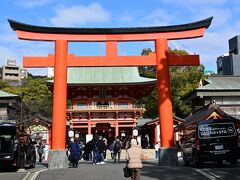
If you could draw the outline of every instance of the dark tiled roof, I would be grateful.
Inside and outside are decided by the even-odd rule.
[[[187,24],[186,24],[167,26],[144,27],[121,28],[74,28],[66,27],[68,28],[62,27],[48,27],[32,25],[19,22],[16,21],[11,19],[8,19],[9,23],[11,27],[14,31],[18,30],[23,31],[41,33],[63,34],[127,34],[144,33],[148,33],[169,32],[175,32],[179,31],[192,30],[202,28],[208,28],[210,25],[213,18],[214,17],[209,17],[209,18],[199,21]]]
[[[141,119],[141,122],[137,124],[139,125],[137,126],[141,126],[139,127],[146,125],[157,122],[159,122],[159,117],[158,117],[154,119]],[[174,121],[184,122],[185,120],[181,118],[174,115],[173,118]]]
[[[203,86],[199,87],[183,98],[181,99],[190,100],[191,100],[197,97],[202,96],[200,97],[213,96],[240,96],[240,76],[221,76],[218,75],[214,76],[209,76],[207,80],[206,78],[203,82]]]
[[[38,120],[39,120],[40,124],[47,125],[51,125],[52,124],[52,120],[48,118],[46,118],[40,115],[41,114],[36,114],[36,115],[28,119],[24,122],[26,125],[26,126],[30,126],[36,122],[33,121]]]
[[[207,119],[213,112],[215,112],[220,115],[221,115],[225,118],[235,120],[239,120],[229,115],[222,110],[221,109],[218,105],[214,103],[211,103],[193,112],[192,115],[191,115],[184,120],[186,120],[183,124],[179,125],[176,129],[181,129],[181,128],[190,124],[196,123],[203,120]]]
[[[139,118],[138,121],[137,126],[140,127],[144,125],[148,122],[152,121],[152,119],[148,118],[147,119],[141,118]]]

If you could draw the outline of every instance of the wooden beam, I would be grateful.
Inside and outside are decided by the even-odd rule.
[[[169,52],[168,57],[170,67],[171,66],[196,66],[200,65],[199,55],[182,55],[170,54]]]
[[[65,40],[69,42],[73,41],[73,42],[77,41],[86,42],[96,42],[117,41],[150,41],[162,38],[170,40],[185,39],[201,37],[204,35],[205,31],[205,27],[204,27],[196,29],[179,31],[177,32],[158,32],[146,33],[124,34],[87,34],[89,35],[83,34],[56,34],[48,33],[34,32],[30,32],[18,30],[16,30],[17,35],[19,39],[30,40],[44,41],[48,41]]]
[[[67,66],[70,67],[88,67],[121,66],[156,66],[156,57],[155,53],[150,53],[150,55],[146,56],[91,56],[75,56],[72,54],[68,54],[67,62]],[[50,54],[46,57],[23,57],[23,66],[27,68],[34,68],[53,67],[54,65],[54,55]],[[181,55],[169,54],[169,58],[168,56],[170,66],[181,66],[190,65],[195,66],[200,64],[199,61],[199,56],[197,55]]]

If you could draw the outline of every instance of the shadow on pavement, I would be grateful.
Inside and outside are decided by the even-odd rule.
[[[175,180],[176,178],[180,179],[189,180],[198,180],[207,178],[198,173],[192,168],[177,166],[173,167],[165,166],[161,166],[157,165],[157,160],[156,162],[152,161],[144,161],[143,164],[144,164],[143,168],[141,172],[142,179],[144,179],[144,177],[148,177],[152,179],[167,180]]]

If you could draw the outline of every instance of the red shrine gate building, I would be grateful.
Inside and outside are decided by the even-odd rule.
[[[146,27],[124,28],[75,28],[53,27],[48,27],[31,25],[18,22],[9,19],[10,26],[16,32],[19,39],[39,41],[51,41],[55,42],[55,53],[46,57],[24,57],[23,63],[24,67],[54,67],[53,110],[52,137],[52,149],[50,152],[49,168],[58,168],[67,167],[65,153],[66,133],[66,108],[68,92],[67,81],[67,68],[72,67],[118,67],[151,66],[156,66],[157,76],[158,108],[159,112],[161,140],[163,159],[162,164],[168,165],[172,164],[176,165],[176,149],[174,146],[174,133],[173,124],[172,103],[170,89],[170,81],[169,66],[180,66],[199,65],[199,55],[173,55],[168,53],[168,41],[201,37],[203,37],[205,30],[211,25],[212,17],[200,21],[186,24],[167,26]],[[154,41],[155,45],[155,52],[147,56],[118,56],[118,42],[127,42],[129,41]],[[106,48],[106,56],[75,56],[68,53],[68,42],[105,42]],[[89,134],[92,130],[92,126],[95,126],[92,118],[95,113],[89,111],[85,126],[87,124]],[[125,125],[123,124],[118,124],[119,120],[111,124],[116,127]],[[68,109],[67,113],[74,118],[74,111]],[[123,114],[127,114],[114,111],[118,118]],[[103,98],[103,104],[111,102]],[[86,87],[90,87],[90,93],[94,93],[94,89],[89,86]],[[115,129],[117,135],[120,127]],[[131,88],[125,85],[121,88]],[[112,92],[120,93],[121,91],[113,91]],[[102,102],[96,102],[101,106]],[[102,91],[97,91],[104,93],[104,87]],[[173,156],[175,159],[168,159]],[[94,105],[89,102],[86,104]],[[76,113],[82,117],[82,114]],[[85,87],[79,86],[80,89]],[[112,86],[105,86],[107,88]],[[83,124],[77,126],[84,126]],[[76,123],[71,125],[77,125]]]
[[[153,90],[156,85],[156,79],[152,79],[143,77],[140,77],[137,67],[78,67],[76,68],[68,68],[67,89],[67,95],[68,103],[66,111],[69,124],[71,129],[73,129],[79,133],[80,137],[85,138],[86,134],[88,137],[95,134],[105,136],[111,143],[115,136],[120,136],[124,134],[131,134],[132,130],[138,122],[138,118],[141,117],[145,110],[144,106],[134,104],[134,101],[149,94]]]

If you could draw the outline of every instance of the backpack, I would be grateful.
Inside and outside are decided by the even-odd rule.
[[[94,150],[98,150],[99,149],[98,145],[99,146],[97,141],[94,141],[93,144],[93,148]]]
[[[117,141],[114,145],[114,150],[113,148],[114,152],[119,152],[121,149],[121,145],[120,141]]]

